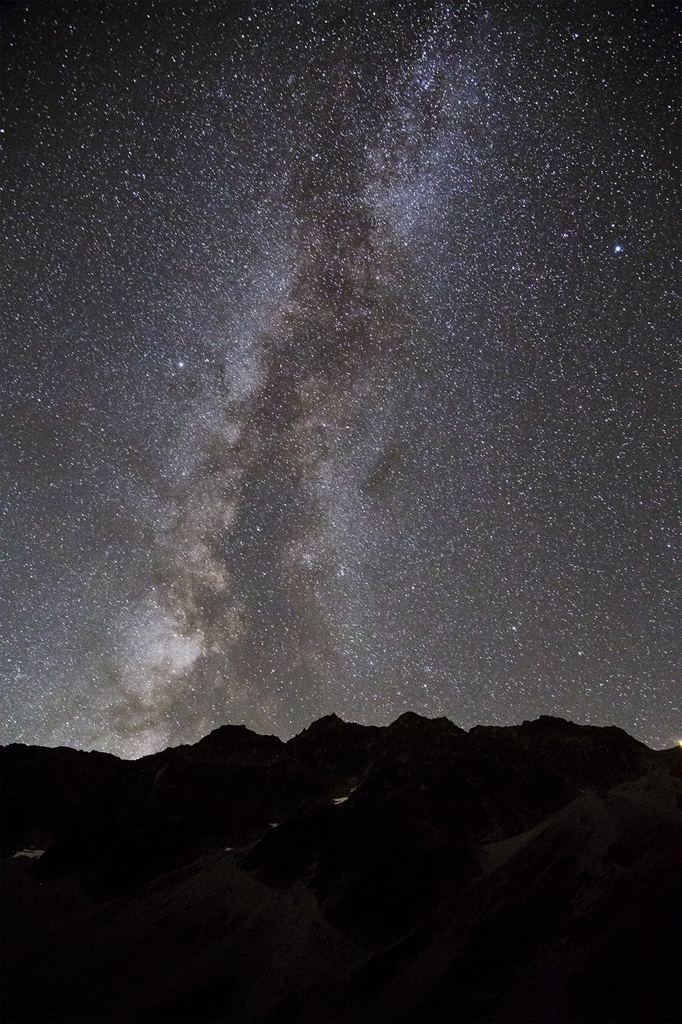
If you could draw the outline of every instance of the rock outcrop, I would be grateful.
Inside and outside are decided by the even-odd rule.
[[[3,957],[3,1020],[7,1022],[352,1022],[595,1022],[668,1024],[679,1019],[679,750],[653,752],[619,729],[581,726],[548,716],[510,728],[478,727],[467,733],[445,719],[429,720],[408,712],[387,728],[359,726],[328,715],[288,742],[226,725],[198,742],[129,762],[104,754],[11,745],[2,749]]]

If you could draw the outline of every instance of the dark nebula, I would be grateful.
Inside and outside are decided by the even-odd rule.
[[[408,709],[463,725],[510,724],[544,713],[598,725],[616,724],[653,747],[675,741],[673,416],[675,304],[674,6],[648,3],[358,3],[92,2],[3,3],[8,195],[4,245],[7,279],[3,449],[9,569],[3,583],[5,645],[3,741],[102,749],[130,758],[198,738],[224,722],[289,737],[323,714],[384,725]]]

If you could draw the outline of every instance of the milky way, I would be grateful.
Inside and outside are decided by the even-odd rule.
[[[675,324],[674,14],[666,4],[205,3],[4,4],[9,187],[6,223],[5,510],[10,559],[3,590],[6,659],[2,740],[104,749],[129,757],[196,739],[227,721],[288,737],[325,713],[383,725],[407,709],[462,724],[509,724],[546,713],[595,724],[617,724],[654,747],[673,744],[677,730],[673,684],[673,349]]]

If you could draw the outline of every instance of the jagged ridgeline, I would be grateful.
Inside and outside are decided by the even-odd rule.
[[[407,1021],[416,1022],[671,1022],[679,1019],[679,749],[654,752],[619,729],[581,726],[548,716],[510,728],[476,727],[467,733],[446,719],[430,720],[409,712],[384,729],[324,717],[288,742],[225,725],[192,746],[180,746],[130,762],[104,753],[12,745],[2,749],[4,966],[3,1019],[9,1022]]]

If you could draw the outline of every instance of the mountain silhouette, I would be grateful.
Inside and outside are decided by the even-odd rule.
[[[361,726],[327,715],[288,742],[225,725],[200,741],[129,762],[104,753],[14,745],[2,748],[3,1020],[14,1024],[261,1022],[523,1022],[527,1024],[669,1024],[680,1019],[680,913],[679,815],[681,750],[652,751],[618,728],[583,726],[546,716],[518,726],[462,728],[407,712],[388,727]]]

